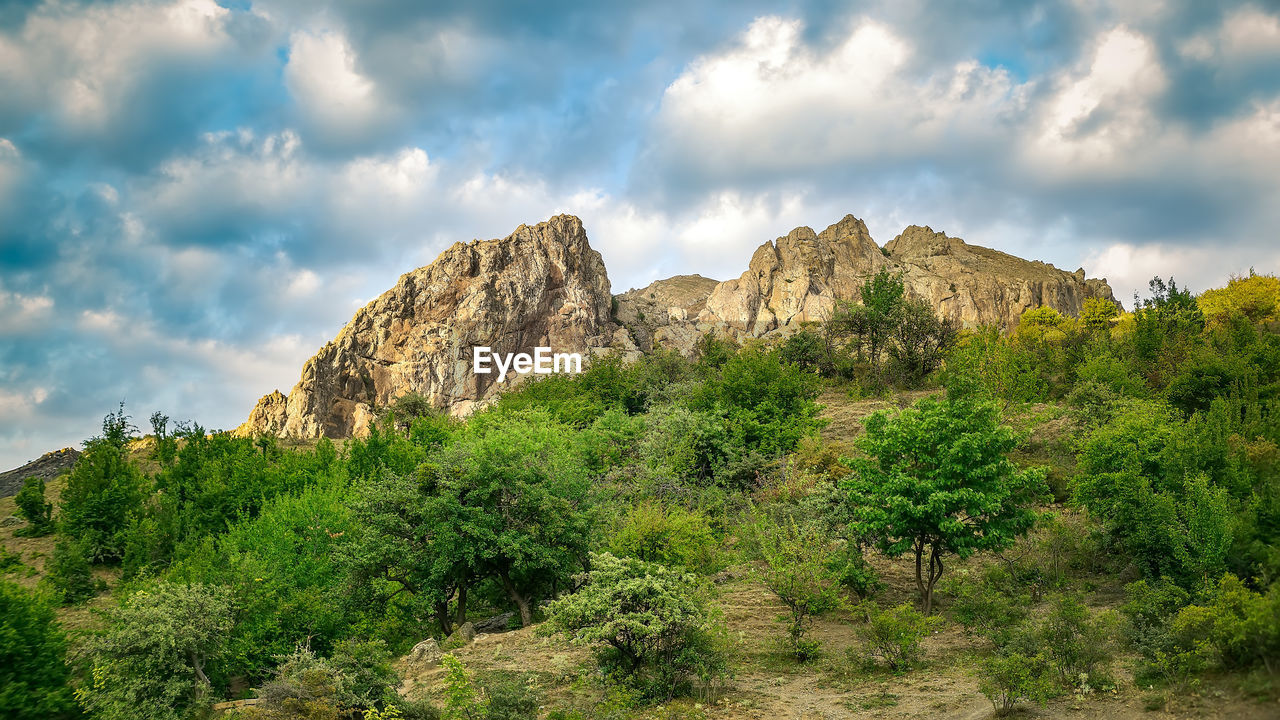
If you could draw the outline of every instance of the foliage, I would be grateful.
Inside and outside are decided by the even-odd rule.
[[[609,541],[609,551],[620,557],[634,557],[642,560],[702,573],[714,572],[721,564],[720,542],[705,514],[675,506],[667,506],[649,502],[632,506],[621,519],[619,526]]]
[[[86,541],[92,562],[115,562],[122,558],[125,544],[125,532],[133,516],[140,510],[143,498],[143,478],[139,470],[127,461],[127,445],[135,434],[122,404],[118,412],[108,414],[103,421],[103,434],[85,442],[85,449],[68,476],[67,483],[61,495],[61,528],[67,535]]]
[[[52,504],[45,501],[45,483],[43,479],[32,477],[25,480],[21,489],[15,496],[15,501],[17,508],[17,513],[29,523],[28,527],[16,531],[15,535],[38,537],[50,534],[54,529],[52,518]]]
[[[401,706],[406,705],[395,690],[401,680],[390,665],[390,657],[381,643],[350,640],[341,644],[329,659],[318,655],[305,645],[299,646],[290,654],[282,656],[274,678],[262,686],[258,693],[262,703],[245,715],[249,717],[274,720],[288,718],[331,718],[359,716],[382,719],[406,717],[417,713],[404,713]]]
[[[983,660],[979,668],[979,689],[992,703],[998,714],[1008,714],[1020,700],[1042,703],[1055,694],[1055,689],[1046,659],[1040,654],[1028,655],[1015,651],[997,653]]]
[[[1198,307],[1206,318],[1214,318],[1238,313],[1254,323],[1274,322],[1280,320],[1280,278],[1272,274],[1257,275],[1252,269],[1247,277],[1232,277],[1225,288],[1213,289],[1204,292],[1197,299]]]
[[[56,623],[53,609],[39,597],[8,581],[0,580],[0,716],[14,720],[53,720],[78,716],[74,699],[68,683],[70,672],[64,660],[66,648],[65,638]]]
[[[63,605],[74,605],[93,597],[102,587],[93,575],[89,558],[90,546],[85,540],[60,539],[55,546],[53,554],[46,566],[44,582]]]
[[[1117,620],[1111,613],[1094,617],[1078,598],[1064,595],[1054,598],[1048,613],[1033,630],[1034,644],[1043,649],[1044,656],[1062,684],[1068,687],[1089,685],[1096,688],[1112,683],[1106,668],[1110,661]]]
[[[941,618],[925,616],[910,604],[906,603],[883,610],[873,603],[867,602],[862,605],[867,623],[859,628],[869,659],[882,661],[893,671],[906,671],[917,665],[923,658],[922,639],[943,624]]]
[[[594,647],[603,667],[648,695],[667,698],[691,692],[697,684],[707,685],[727,671],[720,636],[723,630],[717,613],[711,609],[707,592],[696,576],[632,558],[619,558],[607,553],[591,555],[591,570],[579,579],[583,583],[578,591],[552,602],[547,609],[552,627],[569,635],[572,641]]]
[[[944,556],[952,553],[962,558],[978,551],[999,551],[1030,529],[1037,517],[1031,506],[1046,495],[1043,468],[1019,469],[1006,455],[1018,442],[1013,430],[1002,425],[994,404],[949,396],[941,401],[929,397],[894,417],[880,412],[866,420],[866,432],[858,441],[866,456],[848,461],[855,472],[844,481],[850,515],[862,533],[892,558],[913,550],[916,562],[916,583],[924,612],[931,612],[934,587],[944,571]]]
[[[146,590],[138,590],[126,598],[119,607],[105,611],[106,629],[89,643],[88,651],[93,677],[78,693],[81,704],[103,720],[127,719],[164,720],[185,718],[210,700],[210,683],[204,669],[219,658],[232,623],[232,609],[228,591],[218,586],[159,583]]]
[[[482,689],[476,686],[470,672],[464,666],[453,654],[445,654],[441,659],[441,663],[445,670],[445,702],[441,720],[482,720],[488,716],[488,698]]]
[[[1041,374],[1037,357],[1031,350],[1009,338],[1002,336],[995,327],[985,327],[961,336],[947,359],[944,382],[949,394],[962,395],[972,394],[997,400],[1002,407],[1040,401],[1047,397],[1049,388]]]
[[[763,517],[757,520],[761,554],[764,562],[763,582],[787,608],[787,635],[791,651],[797,660],[807,661],[819,656],[820,644],[806,637],[815,617],[838,607],[841,602],[837,577],[829,567],[830,551],[828,547],[829,540],[818,528],[810,524],[800,525],[792,517],[779,522]]]

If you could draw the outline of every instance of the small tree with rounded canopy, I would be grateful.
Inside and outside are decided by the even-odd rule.
[[[210,683],[205,672],[206,664],[221,653],[233,624],[232,607],[228,589],[217,586],[162,583],[147,590],[139,590],[126,599],[121,606],[107,611],[108,628],[90,643],[89,654],[92,664],[92,681],[80,694],[81,703],[96,717],[108,720],[183,720],[208,701]]]
[[[880,412],[865,422],[866,432],[858,441],[866,456],[846,461],[855,471],[843,481],[855,534],[868,539],[890,558],[912,551],[915,559],[916,582],[924,612],[931,612],[934,587],[944,571],[944,559],[949,553],[964,558],[978,551],[1000,551],[1033,526],[1037,515],[1031,506],[1048,496],[1044,468],[1019,469],[1006,455],[1018,444],[1014,430],[1001,424],[996,405],[969,397],[941,399],[927,398],[895,416]]]

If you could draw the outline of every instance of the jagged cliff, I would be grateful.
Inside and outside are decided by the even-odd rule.
[[[688,353],[702,333],[712,331],[743,339],[789,333],[805,322],[825,320],[838,300],[856,300],[863,280],[881,269],[902,273],[908,292],[931,301],[941,314],[956,318],[963,326],[994,325],[1010,330],[1024,311],[1046,304],[1068,315],[1078,315],[1086,298],[1099,297],[1115,302],[1106,280],[1085,279],[1083,269],[1070,273],[1038,261],[1028,261],[990,249],[974,246],[926,227],[910,226],[882,249],[871,239],[864,222],[850,215],[818,234],[804,226],[758,248],[741,277],[716,284],[698,284],[705,295],[692,292],[694,287],[686,284],[675,306],[665,310],[651,307],[663,298],[664,281],[618,295],[618,316],[644,351],[660,345]]]
[[[500,353],[529,352],[538,346],[588,354],[607,348],[630,355],[662,346],[689,353],[701,335],[710,330],[743,339],[785,335],[806,322],[824,320],[838,301],[856,299],[861,282],[882,268],[902,273],[908,290],[968,326],[993,324],[1010,329],[1025,310],[1044,305],[1075,316],[1089,296],[1115,300],[1106,282],[976,246],[924,227],[910,226],[882,249],[871,239],[864,222],[850,215],[819,233],[805,226],[757,248],[742,276],[722,283],[696,275],[678,276],[612,297],[603,259],[590,246],[579,218],[563,214],[532,227],[523,225],[505,239],[453,244],[430,265],[403,275],[397,285],[359,311],[341,332],[304,365],[301,380],[287,396],[276,391],[262,398],[238,432],[308,437],[358,435],[366,430],[375,410],[411,390],[425,395],[437,406],[462,414],[495,393],[497,376],[472,373],[471,348],[485,345]]]
[[[522,225],[504,239],[453,244],[431,264],[403,275],[395,286],[357,312],[339,334],[304,365],[300,381],[286,397],[277,391],[261,399],[239,432],[304,437],[359,435],[366,430],[375,409],[412,390],[426,396],[437,406],[461,413],[492,393],[498,375],[472,373],[472,347],[488,346],[498,353],[531,352],[537,345],[584,353],[611,345],[610,287],[601,255],[590,247],[580,219],[563,214],[533,227]]]

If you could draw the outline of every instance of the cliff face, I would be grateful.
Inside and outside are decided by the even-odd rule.
[[[819,233],[804,226],[758,248],[742,276],[721,283],[698,275],[676,276],[613,297],[601,255],[590,247],[580,219],[564,214],[532,227],[522,226],[505,239],[454,244],[432,264],[401,276],[397,285],[359,311],[339,334],[304,365],[301,380],[286,397],[277,391],[262,398],[238,431],[304,437],[361,435],[366,431],[376,409],[413,390],[458,415],[495,394],[498,375],[472,373],[472,347],[487,346],[495,353],[532,352],[537,345],[586,355],[608,347],[630,357],[663,346],[689,354],[702,334],[712,331],[743,339],[786,335],[807,322],[827,319],[838,300],[857,300],[862,282],[881,269],[902,273],[908,292],[930,301],[940,311],[967,326],[990,325],[1011,329],[1025,310],[1045,305],[1076,316],[1089,296],[1115,301],[1107,282],[976,246],[924,227],[909,226],[882,250],[871,238],[864,223],[850,215]]]
[[[1008,331],[1025,311],[1045,304],[1069,315],[1078,315],[1086,298],[1099,297],[1115,302],[1106,280],[1085,279],[1083,269],[1071,274],[1038,261],[1028,261],[1000,252],[968,244],[926,227],[910,226],[882,250],[870,237],[864,222],[850,215],[819,233],[805,226],[757,248],[746,271],[738,278],[712,285],[691,286],[666,313],[654,309],[664,298],[659,290],[641,321],[635,312],[619,312],[618,319],[634,334],[640,347],[663,346],[689,353],[702,333],[713,331],[742,340],[790,333],[807,321],[820,321],[829,316],[837,301],[858,299],[861,283],[881,269],[902,273],[908,293],[927,299],[944,315],[955,318],[964,326],[994,325]],[[657,282],[645,289],[618,295],[620,307],[629,310],[670,280]]]
[[[472,373],[472,347],[487,346],[495,353],[530,352],[538,346],[583,353],[611,345],[610,286],[601,256],[590,247],[580,219],[564,214],[532,227],[522,225],[505,239],[453,244],[430,265],[403,275],[394,287],[360,310],[339,334],[304,365],[300,381],[286,397],[275,391],[261,399],[239,431],[246,434],[266,433],[299,437],[363,435],[373,418],[374,408],[386,405],[411,390],[428,397],[434,405],[462,414],[494,392],[498,375]]]

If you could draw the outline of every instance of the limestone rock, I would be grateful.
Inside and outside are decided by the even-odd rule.
[[[496,393],[498,375],[472,373],[472,347],[487,346],[495,353],[531,352],[538,346],[585,354],[611,345],[615,327],[610,320],[610,285],[601,256],[591,248],[580,219],[562,214],[535,226],[522,225],[504,239],[454,244],[429,265],[403,275],[395,286],[357,312],[343,330],[304,365],[300,380],[286,398],[277,392],[264,397],[237,432],[309,438],[358,436],[366,433],[378,409],[411,390],[424,395],[436,406],[463,414]],[[510,372],[505,384],[515,383],[519,377]]]
[[[1115,302],[1111,289],[1104,280],[1086,280],[1083,268],[1071,273],[1038,261],[1029,261],[991,249],[971,245],[928,227],[910,226],[886,245],[893,266],[902,270],[907,290],[931,302],[941,314],[956,318],[965,326],[994,325],[1006,330],[1013,328],[1025,311],[1041,306],[1049,306],[1067,315],[1078,316],[1087,297],[1099,297]]]
[[[430,667],[438,665],[443,654],[437,642],[434,638],[428,638],[415,645],[408,656],[408,664],[412,667]]]
[[[465,622],[448,637],[444,644],[445,647],[453,649],[466,646],[475,640],[477,632],[472,622]]]
[[[707,298],[719,283],[715,280],[694,274],[677,276],[656,281],[641,289],[633,289],[615,296],[615,318],[634,339],[634,343],[640,350],[651,351],[655,343],[655,333],[676,323],[680,324],[696,317],[705,307]],[[659,340],[658,345],[673,346],[672,337]],[[689,341],[690,350],[696,336]]]
[[[509,630],[512,622],[515,617],[515,613],[510,611],[485,619],[474,624],[474,629],[476,633],[483,633],[487,634],[502,633]]]
[[[1071,273],[1037,261],[1028,261],[990,249],[974,246],[926,227],[909,226],[882,250],[871,238],[864,223],[851,215],[818,234],[804,226],[755,250],[747,271],[738,278],[716,284],[703,298],[691,286],[681,300],[682,308],[702,308],[695,316],[691,313],[656,312],[647,326],[637,330],[632,317],[619,312],[619,319],[645,343],[677,349],[688,354],[703,333],[711,331],[741,340],[789,334],[806,322],[826,320],[839,300],[857,301],[862,283],[881,269],[902,273],[908,292],[931,302],[940,313],[955,318],[964,326],[994,325],[1006,330],[1013,328],[1024,311],[1044,304],[1075,317],[1089,296],[1115,301],[1106,280],[1086,279],[1083,268]],[[637,305],[631,293],[645,294],[648,288],[619,296],[619,307]],[[664,280],[649,286],[661,288]]]

